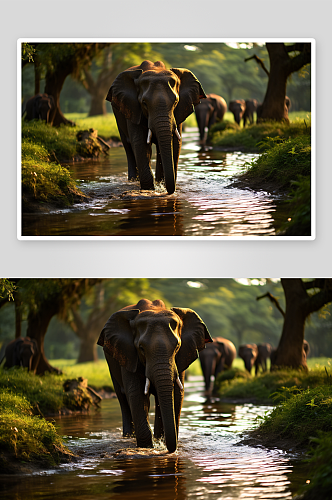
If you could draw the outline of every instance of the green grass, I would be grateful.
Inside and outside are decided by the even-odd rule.
[[[8,370],[0,369],[0,466],[5,471],[10,470],[12,461],[18,460],[19,462],[30,461],[45,462],[52,465],[59,462],[64,453],[68,456],[72,455],[63,444],[63,440],[58,434],[53,424],[35,413],[42,411],[57,411],[63,406],[63,398],[62,379],[54,376],[38,377],[22,369],[15,369]]]
[[[275,393],[283,388],[289,389],[295,387],[302,389],[313,388],[327,383],[332,372],[332,358],[309,358],[307,364],[310,371],[306,372],[299,370],[280,370],[273,372],[269,372],[264,373],[260,372],[258,376],[254,376],[254,368],[251,376],[244,368],[244,364],[241,359],[236,358],[231,369],[218,375],[216,382],[216,388],[220,396],[224,398],[243,399],[252,398],[259,402],[264,402],[268,401],[275,402],[279,399],[275,397]],[[280,399],[284,398],[281,394]]]
[[[259,144],[266,139],[279,137],[283,139],[293,138],[302,135],[306,135],[310,136],[311,123],[310,112],[305,120],[296,119],[292,120],[289,125],[287,124],[275,122],[265,122],[244,127],[238,126],[234,121],[230,121],[226,119],[221,122],[216,124],[210,129],[209,136],[213,146],[220,147],[238,147],[246,150],[259,151]]]
[[[76,153],[76,137],[74,131],[67,127],[60,127],[57,129],[39,121],[27,122],[22,121],[22,145],[21,149],[22,179],[22,197],[24,210],[29,210],[29,203],[33,202],[45,203],[49,202],[64,206],[71,204],[78,197],[84,196],[77,187],[75,182],[72,178],[68,169],[60,165],[60,159],[64,158],[69,159],[74,157]]]
[[[110,113],[106,115],[101,115],[92,117],[88,117],[86,113],[68,113],[64,115],[68,119],[74,122],[78,126],[73,128],[74,130],[81,129],[88,129],[93,128],[97,130],[99,136],[106,140],[110,139],[111,137],[115,137],[120,138],[114,115]]]
[[[113,391],[113,386],[106,360],[99,360],[98,362],[84,363],[77,364],[75,360],[61,360],[52,360],[50,361],[52,365],[62,370],[64,374],[67,378],[76,378],[80,376],[88,379],[88,385],[92,387],[96,390],[106,388]]]
[[[278,399],[282,398],[284,400],[276,406],[269,415],[264,417],[260,427],[261,432],[277,435],[280,439],[286,438],[294,441],[303,445],[308,445],[311,438],[317,436],[319,431],[332,432],[332,421],[331,417],[332,409],[332,385],[328,383],[325,378],[325,384],[318,384],[315,388],[311,383],[308,388],[288,387],[279,390]]]

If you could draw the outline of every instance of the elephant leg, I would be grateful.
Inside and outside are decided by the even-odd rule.
[[[121,369],[123,383],[125,392],[131,413],[134,425],[137,445],[138,447],[147,448],[153,448],[152,431],[148,420],[149,402],[150,395],[144,395],[145,382],[145,378],[137,376],[137,373],[128,372],[125,368]]]
[[[120,381],[122,382],[121,377],[121,370],[118,364],[109,354],[104,351],[105,357],[108,364],[111,377],[116,394],[120,405],[122,417],[123,431],[123,437],[133,436],[134,432],[134,428],[133,421],[130,409],[128,403],[127,399]]]
[[[126,154],[127,158],[128,170],[128,180],[137,180],[139,176],[134,153],[133,152],[132,148],[129,142],[128,142],[126,134],[119,128],[121,140],[123,144]]]
[[[152,149],[151,144],[147,143],[148,132],[145,133],[145,129],[128,121],[127,123],[128,129],[128,133],[130,140],[130,145],[134,155],[136,167],[138,171],[141,189],[146,190],[154,190],[154,181],[151,169],[151,157]],[[128,168],[129,170],[129,163]]]
[[[134,426],[132,417],[129,405],[126,397],[123,393],[120,386],[117,381],[112,378],[115,391],[117,395],[121,410],[122,415],[123,433],[123,437],[127,437],[134,436]]]

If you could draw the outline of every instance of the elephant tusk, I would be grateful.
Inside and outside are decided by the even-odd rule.
[[[150,381],[147,377],[146,380],[145,388],[144,393],[146,395],[147,395],[149,391],[150,385]]]
[[[179,140],[181,140],[181,136],[177,128],[175,129],[175,133]]]
[[[150,128],[148,131],[147,144],[150,144],[152,136],[152,132]]]
[[[179,378],[180,377],[177,377],[176,382],[178,385],[181,391],[182,389],[183,391],[183,386]]]

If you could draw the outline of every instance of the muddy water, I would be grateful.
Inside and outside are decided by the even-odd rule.
[[[271,407],[235,404],[224,404],[217,400],[207,403],[202,394],[203,387],[201,382],[188,380],[185,389],[186,394],[181,419],[178,451],[169,455],[162,443],[156,443],[154,450],[136,449],[134,440],[121,438],[121,417],[117,399],[103,400],[101,410],[87,415],[55,419],[60,432],[68,436],[68,446],[81,457],[75,464],[63,465],[57,469],[20,477],[14,482],[12,476],[0,479],[1,500],[59,499],[64,497],[73,500],[121,498],[143,500],[157,498],[161,500],[198,498],[203,499],[290,499],[300,484],[304,483],[306,479],[295,455],[289,455],[278,449],[269,450],[262,447],[253,447],[239,444],[242,433],[256,425],[256,417],[271,411]]]
[[[63,237],[152,236],[273,236],[288,216],[281,201],[265,192],[230,187],[233,177],[245,171],[245,164],[252,161],[258,155],[235,152],[223,152],[210,149],[202,152],[198,144],[198,135],[196,129],[188,129],[183,136],[183,142],[178,170],[177,189],[173,195],[167,195],[163,185],[158,185],[155,191],[140,191],[138,182],[127,182],[127,163],[124,148],[112,148],[106,158],[96,161],[92,161],[70,165],[73,177],[79,181],[79,188],[90,197],[86,202],[77,204],[68,209],[35,214],[25,214],[22,219],[22,236],[59,236]],[[154,170],[155,159],[152,164]]]

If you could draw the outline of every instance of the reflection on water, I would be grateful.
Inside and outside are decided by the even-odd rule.
[[[230,187],[233,176],[243,173],[246,169],[245,164],[252,161],[258,155],[235,152],[223,152],[210,149],[202,152],[197,145],[197,132],[185,132],[179,163],[177,189],[173,195],[168,195],[163,185],[158,185],[155,191],[140,191],[138,182],[128,182],[126,156],[123,148],[112,148],[107,158],[100,160],[70,165],[74,179],[78,179],[80,188],[90,197],[87,202],[75,204],[71,209],[56,210],[49,213],[25,214],[22,219],[22,235],[27,236],[217,236],[274,236],[280,222],[276,223],[276,212],[278,201],[268,193]],[[284,213],[280,219],[284,221],[288,214]]]
[[[123,439],[121,435],[121,416],[117,399],[103,400],[101,410],[77,417],[67,416],[55,419],[60,431],[68,436],[68,446],[82,457],[75,463],[63,465],[58,469],[21,477],[14,482],[11,477],[3,477],[0,482],[1,498],[5,500],[56,499],[60,498],[81,499],[109,499],[118,497],[143,500],[156,498],[160,500],[197,498],[206,499],[289,499],[300,484],[305,482],[306,477],[297,464],[294,456],[290,456],[278,449],[269,450],[262,447],[253,447],[239,444],[241,433],[256,424],[256,418],[270,411],[272,407],[222,403],[218,400],[206,401],[203,397],[203,383],[189,380],[186,384],[186,392],[180,427],[179,447],[176,453],[168,454],[164,445],[157,443],[154,450],[137,449],[134,439]]]

